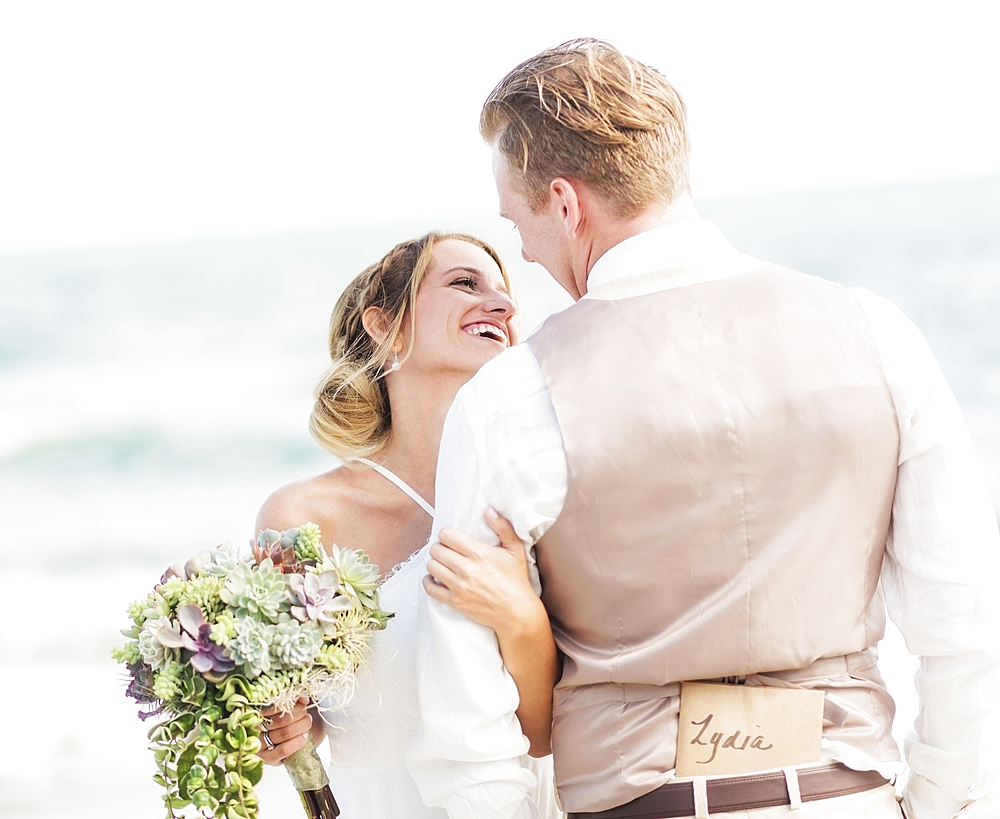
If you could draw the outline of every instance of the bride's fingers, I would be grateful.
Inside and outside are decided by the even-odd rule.
[[[462,563],[456,559],[456,555],[473,560],[490,557],[486,551],[495,548],[459,530],[446,527],[438,533],[438,543],[446,547],[446,550],[440,550],[434,555],[440,561],[445,563],[455,570],[461,569]],[[524,544],[509,521],[490,507],[486,512],[485,517],[488,524],[500,540],[500,546],[517,558],[520,563],[526,563]]]
[[[466,557],[472,557],[486,545],[461,531],[449,527],[445,527],[440,530],[438,534],[438,543],[443,545],[456,554]]]
[[[268,765],[277,765],[304,746],[306,742],[306,735],[312,730],[313,718],[308,709],[308,700],[302,699],[289,712],[282,712],[273,707],[261,709],[264,721],[260,728],[261,750],[257,753]]]
[[[258,754],[266,764],[274,766],[279,765],[290,756],[306,745],[306,735],[298,734],[283,742],[276,742],[272,739],[274,747],[268,748],[262,732],[261,740],[262,747]],[[272,737],[272,732],[268,732],[268,738]]]
[[[487,509],[485,517],[489,526],[499,537],[501,546],[517,558],[521,562],[526,563],[527,559],[524,544],[510,522],[491,507]]]
[[[267,737],[271,743],[277,746],[300,737],[309,732],[312,726],[311,719],[295,721],[290,725],[278,728],[272,727],[266,730]],[[262,743],[267,744],[262,732]]]
[[[538,603],[530,584],[524,545],[509,522],[491,509],[486,513],[486,520],[500,540],[500,547],[483,542],[458,530],[445,528],[438,533],[438,541],[431,545],[426,575],[423,579],[424,589],[431,598],[455,609],[475,621],[498,630],[517,620],[518,610]]]
[[[460,580],[460,576],[454,555],[449,554],[447,547],[443,547],[439,544],[433,544],[430,550],[430,556],[426,568],[428,574],[439,583],[449,588],[453,588],[457,586]]]
[[[422,578],[422,584],[428,596],[437,601],[455,608],[456,593],[452,588],[436,580],[433,576],[428,574]]]
[[[262,724],[262,728],[279,728],[301,720],[308,717],[308,709],[309,701],[306,699],[300,699],[295,703],[290,711],[282,711],[273,706],[262,708],[260,712],[263,719]]]

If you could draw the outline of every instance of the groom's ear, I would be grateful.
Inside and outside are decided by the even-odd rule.
[[[362,323],[365,330],[375,343],[376,347],[384,343],[390,331],[390,322],[385,312],[380,307],[372,306],[365,310],[362,316]]]
[[[555,208],[564,226],[568,238],[578,238],[584,216],[584,205],[580,183],[561,177],[557,177],[549,183],[550,205]]]

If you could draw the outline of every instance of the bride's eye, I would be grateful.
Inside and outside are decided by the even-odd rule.
[[[470,277],[462,277],[457,279],[452,282],[452,285],[457,285],[472,288],[476,288],[476,280]]]

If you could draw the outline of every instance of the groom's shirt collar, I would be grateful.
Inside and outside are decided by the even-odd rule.
[[[632,236],[609,249],[594,265],[588,277],[588,293],[583,297],[605,300],[630,297],[725,278],[759,269],[765,263],[735,251],[715,224],[705,219],[696,218],[675,222]]]

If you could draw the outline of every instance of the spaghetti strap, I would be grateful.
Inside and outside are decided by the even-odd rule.
[[[351,459],[352,461],[364,464],[370,467],[394,484],[412,499],[432,518],[435,516],[434,508],[399,477],[385,467],[368,459],[359,457]]]

